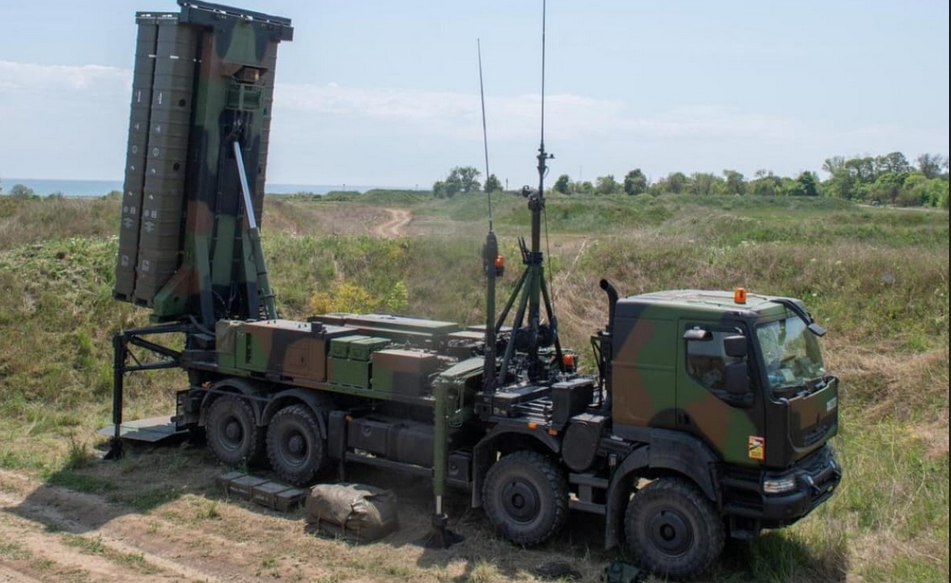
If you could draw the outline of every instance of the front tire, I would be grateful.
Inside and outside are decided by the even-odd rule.
[[[267,436],[267,452],[272,468],[282,479],[294,485],[305,485],[314,479],[321,469],[326,459],[326,447],[313,413],[303,405],[291,405],[280,410],[270,421]]]
[[[205,426],[208,445],[221,462],[230,465],[246,464],[251,465],[259,460],[262,450],[262,432],[256,425],[254,412],[246,400],[230,395],[218,397],[209,407]]]
[[[685,578],[693,576],[707,569],[719,556],[723,548],[725,535],[723,524],[712,503],[690,483],[681,478],[659,478],[636,493],[628,506],[625,517],[625,532],[629,551],[641,565],[662,577]]]
[[[546,456],[532,451],[521,451],[505,456],[488,470],[483,488],[483,499],[486,514],[500,536],[520,545],[531,546],[545,542],[565,525],[568,513],[568,484],[563,472]]]

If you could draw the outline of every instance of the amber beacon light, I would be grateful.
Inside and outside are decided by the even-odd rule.
[[[740,287],[734,289],[734,302],[738,304],[745,304],[747,300],[747,289]]]

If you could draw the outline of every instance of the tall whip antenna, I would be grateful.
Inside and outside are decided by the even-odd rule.
[[[554,156],[546,153],[544,143],[545,115],[545,82],[546,48],[546,0],[543,0],[542,28],[541,49],[542,47],[541,60],[541,113],[540,118],[541,122],[540,135],[539,164],[539,194],[543,199],[544,195],[544,179],[547,174],[548,168],[544,163],[544,158],[553,158]],[[546,246],[549,276],[552,278],[550,283],[551,287],[552,298],[554,298],[554,275],[552,271],[551,262],[550,240],[548,234],[547,211],[543,206]]]
[[[546,1],[543,0],[542,29],[542,34],[541,73],[541,112],[540,151],[544,153],[544,129],[545,125],[544,121],[545,111],[545,53],[546,41],[545,37],[546,29]]]
[[[481,41],[477,38],[480,91],[483,131],[486,178],[486,195],[488,206],[488,224],[489,228],[483,250],[483,267],[487,277],[486,312],[484,339],[484,358],[483,389],[488,393],[493,392],[497,386],[496,347],[497,342],[495,317],[496,313],[496,279],[502,275],[502,263],[497,239],[493,229],[492,201],[488,186],[488,181],[490,176],[488,150],[483,77],[481,55]]]
[[[545,151],[544,137],[545,119],[545,64],[546,42],[546,1],[543,0],[542,21],[542,30],[541,43],[542,47],[541,56],[541,87],[540,144],[537,157],[538,163],[537,168],[539,176],[539,181],[538,194],[539,210],[544,208],[544,179],[548,172],[547,161],[554,157]],[[538,226],[533,220],[532,247],[532,251],[536,253],[539,252],[539,231]]]
[[[481,105],[484,145],[484,151],[486,175],[486,184],[490,177],[487,135],[485,107],[484,90],[481,55],[481,40],[477,38],[479,72]],[[493,231],[493,221],[491,195],[487,187],[486,189],[488,208],[489,231]]]

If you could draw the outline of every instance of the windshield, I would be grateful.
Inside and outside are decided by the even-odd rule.
[[[826,375],[818,343],[814,335],[808,331],[804,322],[797,315],[786,319],[758,325],[756,331],[763,355],[770,387],[775,392],[782,393],[793,389],[800,390],[807,387],[808,383],[821,379]]]

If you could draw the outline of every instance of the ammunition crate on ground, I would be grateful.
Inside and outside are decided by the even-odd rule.
[[[226,495],[233,495],[272,509],[285,512],[292,510],[305,499],[306,491],[276,482],[238,472],[231,472],[217,477],[217,482]]]

